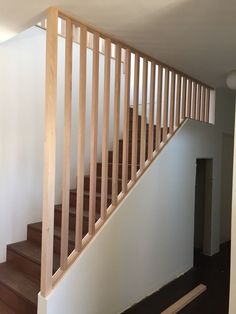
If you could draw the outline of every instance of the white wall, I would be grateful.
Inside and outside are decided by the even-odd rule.
[[[212,205],[213,211],[212,224],[211,253],[217,252],[219,248],[220,179],[220,152],[218,142],[219,133],[216,127],[192,121],[188,121],[161,153],[113,215],[62,279],[46,300],[39,296],[39,314],[67,313],[74,314],[106,314],[119,313],[158,289],[192,267],[193,263],[193,245],[195,170],[196,158],[213,158],[213,200]]]
[[[220,229],[220,242],[223,243],[230,240],[231,226],[231,205],[232,183],[232,175],[233,147],[234,121],[234,113],[235,109],[234,104],[234,94],[228,90],[224,89],[218,89],[216,92],[216,113],[215,117],[216,127],[223,132],[219,137],[218,140],[221,147],[221,175],[222,179],[221,192],[221,196]]]
[[[42,172],[43,156],[43,115],[44,107],[43,103],[44,93],[44,64],[45,42],[40,32],[33,34],[30,30],[5,43],[0,46],[0,127],[0,222],[0,261],[4,261],[6,252],[6,244],[15,242],[26,238],[27,223],[40,221],[41,217]]]
[[[44,78],[45,68],[45,32],[35,26],[12,39],[0,45],[0,93],[1,97],[0,110],[0,195],[1,202],[0,207],[0,221],[0,262],[6,259],[6,244],[12,243],[26,239],[27,224],[40,221],[42,212],[42,189],[44,118],[44,90],[45,82]],[[63,38],[58,39],[58,93],[57,116],[57,156],[56,179],[56,203],[61,203],[61,197],[63,133],[64,75],[65,43]],[[78,113],[79,59],[79,45],[73,44],[73,86],[72,109],[72,147],[71,170],[71,188],[75,187],[76,182],[77,130]],[[86,129],[86,139],[90,138],[91,95],[92,51],[88,48],[87,53],[87,98]],[[103,86],[102,74],[104,70],[104,56],[100,54],[100,68],[99,103],[98,160],[101,159],[101,136],[102,132]],[[111,60],[110,132],[109,136],[110,148],[112,143],[113,131],[114,83],[115,60]],[[120,136],[122,132],[124,89],[124,75],[121,75],[121,111]],[[85,167],[86,173],[89,174],[89,145],[86,149]]]

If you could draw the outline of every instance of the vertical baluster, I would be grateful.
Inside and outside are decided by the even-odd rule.
[[[207,88],[206,103],[206,111],[205,122],[208,122],[209,124],[209,120],[210,104],[210,90],[211,89]]]
[[[195,119],[196,119],[196,103],[197,87],[196,82],[193,82],[193,102],[192,107],[193,105],[192,109],[193,107],[192,112],[192,118]]]
[[[114,107],[115,105],[114,112],[114,128],[113,132],[114,132],[113,147],[113,151],[112,172],[112,203],[114,206],[117,204],[118,184],[118,173],[119,151],[119,131],[120,109],[120,86],[121,64],[121,49],[119,44],[117,44],[116,47],[115,73],[115,94]]]
[[[65,269],[66,264],[68,255],[68,247],[69,225],[69,213],[70,191],[70,169],[71,147],[71,116],[72,94],[72,38],[73,34],[72,29],[72,23],[70,19],[67,19],[66,24],[66,43],[65,66],[65,90],[64,125],[64,140],[63,163],[63,177],[62,200],[62,213],[61,236],[61,254],[60,263],[61,269]]]
[[[156,66],[154,62],[152,62],[151,65],[151,72],[150,91],[150,103],[149,122],[149,127],[148,132],[149,130],[148,137],[148,160],[151,161],[153,157],[153,140],[154,134],[153,136],[154,126],[154,106],[155,88],[155,74]]]
[[[89,234],[92,235],[95,233],[95,227],[96,205],[96,183],[97,175],[96,170],[97,170],[96,166],[97,162],[97,143],[98,121],[98,102],[99,80],[99,34],[94,32],[93,37],[93,59],[92,82],[92,96],[91,119],[91,131],[90,154],[90,182],[89,205]]]
[[[78,131],[78,144],[77,167],[77,186],[76,209],[76,219],[75,242],[75,250],[77,251],[81,250],[82,246],[83,228],[83,209],[84,187],[84,161],[85,139],[86,117],[86,72],[87,36],[87,30],[85,26],[80,26],[80,67],[79,98],[79,108]]]
[[[197,120],[201,121],[200,120],[201,114],[201,90],[202,88],[200,84],[198,84],[198,100],[197,109],[198,107],[197,114]]]
[[[187,112],[186,116],[189,118],[191,118],[191,106],[192,90],[192,81],[190,80],[188,80],[188,86],[187,101]]]
[[[182,120],[184,120],[186,116],[186,88],[187,82],[185,77],[183,77],[182,95],[182,112],[181,116]]]
[[[130,49],[126,49],[125,58],[125,85],[124,106],[124,115],[123,136],[123,143],[122,174],[122,192],[125,193],[127,192],[128,175],[129,149],[129,122],[130,100]]]
[[[156,113],[157,117],[156,118],[156,151],[158,151],[160,146],[161,138],[161,129],[162,111],[162,92],[163,74],[163,69],[161,65],[158,65],[158,82],[157,101],[157,109]]]
[[[54,207],[55,185],[55,175],[56,153],[56,114],[57,92],[57,34],[58,14],[58,10],[54,8],[48,9],[46,52],[46,80],[45,103],[45,131],[44,154],[44,167],[43,190],[43,214],[42,237],[42,247],[41,282],[41,294],[46,297],[52,288],[53,251],[54,225]]]
[[[202,101],[201,116],[201,121],[205,121],[205,93],[206,89],[203,85],[202,94]]]
[[[172,134],[173,134],[174,128],[174,121],[175,105],[175,74],[172,70],[171,83],[171,87],[170,110],[170,128],[169,133]]]
[[[105,56],[104,79],[104,98],[103,115],[103,119],[102,150],[102,172],[101,195],[101,218],[106,221],[107,215],[107,201],[108,179],[108,152],[109,132],[109,128],[110,94],[110,73],[111,51],[111,40],[107,38],[105,41]]]
[[[177,87],[176,96],[176,111],[175,122],[175,126],[178,128],[180,124],[180,108],[181,92],[181,77],[178,73],[177,78],[177,84],[176,89]]]
[[[166,67],[165,72],[165,78],[164,95],[164,105],[163,122],[163,142],[166,142],[167,138],[168,128],[168,113],[169,89],[169,71]]]
[[[147,59],[145,58],[143,58],[143,77],[142,96],[142,109],[141,128],[141,134],[140,153],[140,170],[143,171],[145,163],[146,147],[146,118],[147,98]]]
[[[136,179],[137,169],[137,154],[138,134],[138,109],[139,89],[139,65],[140,59],[138,54],[136,52],[135,56],[134,83],[134,96],[133,115],[132,134],[132,179],[133,183]]]

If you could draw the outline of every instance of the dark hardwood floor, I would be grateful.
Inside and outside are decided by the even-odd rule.
[[[156,314],[160,313],[187,293],[201,283],[207,285],[207,291],[178,313],[183,314],[228,314],[229,286],[230,264],[230,244],[227,243],[221,246],[221,252],[211,257],[207,257],[197,253],[195,256],[195,263],[194,268],[182,276],[161,289],[161,290],[148,297],[124,312],[122,314]]]

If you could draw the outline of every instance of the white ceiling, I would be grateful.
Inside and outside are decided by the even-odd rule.
[[[0,42],[32,25],[38,15],[50,6],[58,6],[76,15],[82,20],[106,32],[136,48],[186,73],[215,87],[224,86],[226,74],[231,70],[236,68],[236,0],[109,0],[16,0],[0,0]]]

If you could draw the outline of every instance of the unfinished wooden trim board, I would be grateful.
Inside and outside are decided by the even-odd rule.
[[[204,292],[205,292],[207,288],[205,285],[201,284],[199,285],[188,293],[187,294],[172,305],[162,312],[160,313],[163,314],[173,314],[177,313],[189,304],[200,295]]]

